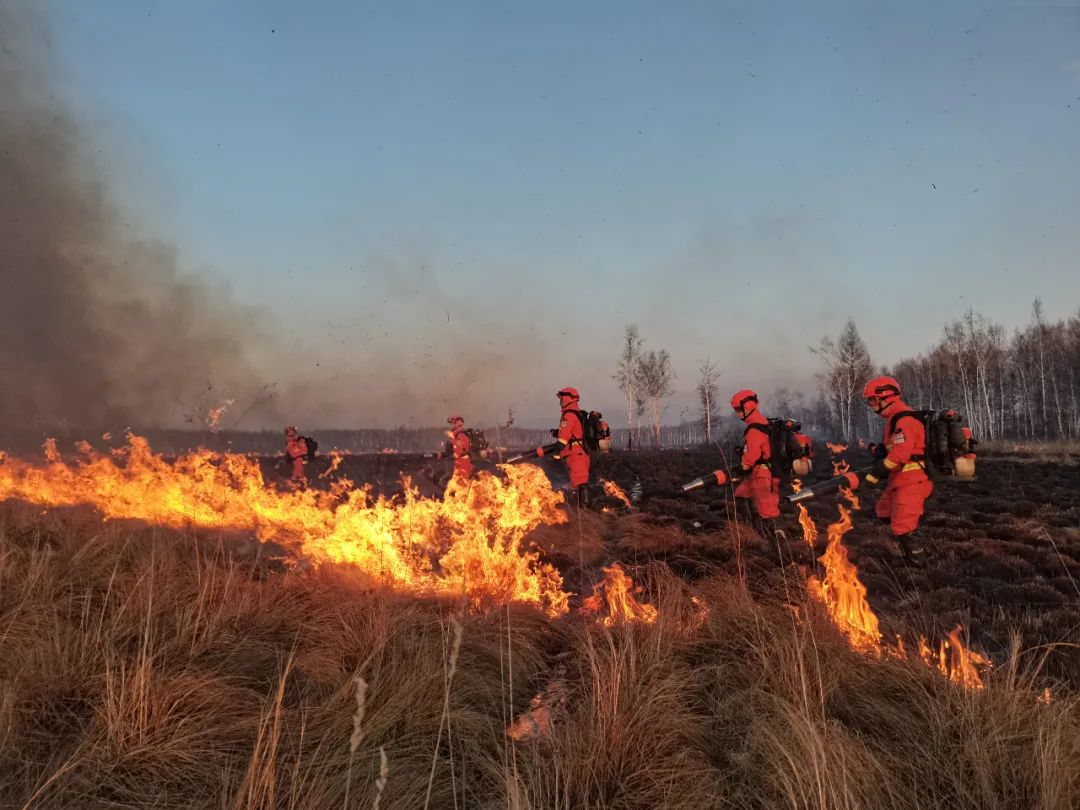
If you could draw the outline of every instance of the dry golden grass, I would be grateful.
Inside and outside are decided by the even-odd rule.
[[[462,615],[460,604],[391,594],[344,570],[286,574],[231,559],[214,539],[101,522],[75,511],[42,514],[9,506],[0,513],[0,806],[49,808],[411,808],[450,808],[773,808],[1064,808],[1080,806],[1080,705],[1066,692],[1043,704],[1027,673],[1007,664],[992,673],[985,691],[959,689],[918,663],[853,654],[793,577],[783,600],[755,598],[738,580],[718,575],[687,585],[659,564],[635,572],[660,610],[657,625],[608,628],[575,616],[554,623],[524,607]],[[514,743],[504,730],[556,674],[565,682],[566,706],[556,710],[549,740]],[[357,677],[367,682],[360,712]]]

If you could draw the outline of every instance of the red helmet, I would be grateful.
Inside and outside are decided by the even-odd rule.
[[[565,387],[556,394],[560,398],[566,397],[574,400],[580,399],[578,389],[571,387]]]
[[[888,376],[878,376],[867,382],[863,390],[863,395],[872,409],[879,414],[889,405],[891,401],[902,394],[899,382],[895,378]]]
[[[448,417],[446,422],[449,424],[453,424],[456,422],[464,422],[463,417],[455,414]]]
[[[758,398],[755,392],[749,389],[743,389],[734,394],[731,398],[730,403],[731,407],[737,412],[742,410],[748,413],[756,408],[758,402]],[[752,402],[754,407],[749,407]]]

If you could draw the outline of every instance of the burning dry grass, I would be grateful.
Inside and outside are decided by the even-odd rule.
[[[105,526],[83,512],[7,506],[0,531],[0,805],[44,808],[117,807],[342,808],[347,784],[352,807],[408,808],[430,807],[824,807],[1065,808],[1080,800],[1080,706],[1073,695],[1055,692],[1048,705],[1027,674],[1007,663],[990,674],[985,691],[960,688],[918,661],[854,653],[819,605],[797,589],[793,605],[755,599],[736,579],[718,574],[687,585],[658,563],[632,573],[657,611],[655,623],[605,624],[573,615],[555,621],[527,606],[465,612],[458,600],[412,598],[372,584],[350,569],[281,574],[229,559],[216,539],[117,524]],[[553,709],[549,733],[516,743],[505,730],[557,678],[565,701]],[[361,735],[354,735],[358,675],[366,682]]]

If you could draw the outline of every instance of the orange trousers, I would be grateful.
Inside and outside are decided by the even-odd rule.
[[[875,507],[876,514],[880,519],[889,521],[891,530],[895,537],[915,531],[924,512],[924,504],[933,491],[933,484],[923,470],[910,470],[891,473],[885,489]]]
[[[571,486],[576,487],[589,482],[590,464],[590,456],[578,446],[573,446],[563,453],[563,457],[567,466]]]
[[[743,480],[734,491],[735,498],[747,498],[751,500],[755,511],[759,518],[766,520],[773,519],[779,516],[779,491],[778,480],[773,478],[771,470],[763,466],[755,466],[749,477]]]
[[[453,473],[454,477],[463,480],[472,478],[474,469],[470,456],[463,456],[454,460],[454,466]]]

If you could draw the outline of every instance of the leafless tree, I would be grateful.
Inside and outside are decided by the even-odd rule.
[[[942,341],[924,354],[898,362],[891,372],[902,382],[912,406],[936,408],[951,407],[963,409],[966,420],[977,434],[989,438],[1047,438],[1080,439],[1080,315],[1053,324],[1047,321],[1040,300],[1033,301],[1031,321],[1006,340],[1004,328],[972,310],[945,327]]]
[[[824,367],[819,379],[837,419],[839,429],[843,437],[851,439],[856,438],[855,421],[856,406],[861,402],[862,387],[872,374],[873,366],[867,346],[859,334],[853,319],[849,318],[837,340],[824,336],[818,349],[811,349],[821,360]]]
[[[634,420],[636,416],[641,415],[643,408],[643,401],[640,393],[641,387],[640,377],[642,354],[642,340],[637,325],[631,324],[625,328],[623,342],[616,372],[612,378],[626,398],[627,408],[627,448],[633,450]]]
[[[676,376],[671,367],[670,356],[666,350],[662,349],[658,351],[652,350],[642,355],[639,364],[639,378],[641,399],[647,409],[652,427],[655,446],[660,447],[660,424],[663,412],[663,400],[672,393],[672,384]]]
[[[705,433],[705,441],[711,444],[713,440],[713,425],[717,416],[718,382],[719,373],[715,366],[708,357],[699,364],[699,378],[697,390],[701,407],[702,421]]]

